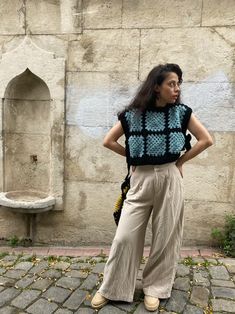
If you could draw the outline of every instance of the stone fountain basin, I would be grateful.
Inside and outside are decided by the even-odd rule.
[[[25,213],[38,213],[47,211],[53,208],[53,207],[55,203],[55,197],[51,196],[44,192],[32,190],[18,190],[14,191],[0,192],[0,206],[3,206],[13,211]]]

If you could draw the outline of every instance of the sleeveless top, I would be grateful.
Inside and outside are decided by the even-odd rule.
[[[192,147],[190,143],[191,137],[190,133],[186,135],[187,126],[193,109],[183,103],[168,103],[163,107],[150,106],[142,112],[136,108],[126,109],[116,115],[121,123],[125,134],[126,156],[127,165],[136,165],[161,164],[176,161],[180,156],[181,150],[188,150]]]

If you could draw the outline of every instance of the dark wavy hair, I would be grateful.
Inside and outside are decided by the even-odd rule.
[[[153,89],[158,83],[159,87],[167,77],[169,72],[175,72],[178,76],[179,81],[180,85],[183,81],[182,76],[182,71],[178,64],[172,63],[167,63],[165,64],[160,64],[156,66],[151,70],[147,76],[146,80],[137,88],[137,93],[128,105],[126,106],[120,111],[116,114],[118,115],[122,113],[126,110],[133,108],[137,108],[141,111],[145,110],[148,106],[154,106],[158,97],[157,92]],[[180,90],[179,94],[175,102],[176,104],[181,102]]]

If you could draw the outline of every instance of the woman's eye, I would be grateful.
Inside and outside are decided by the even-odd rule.
[[[177,85],[179,88],[181,83],[177,83],[177,84],[173,82],[170,82],[169,85],[171,87],[175,87]]]

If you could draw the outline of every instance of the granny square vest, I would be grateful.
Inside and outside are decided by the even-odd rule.
[[[127,165],[161,164],[176,161],[180,156],[181,151],[191,149],[190,139],[191,141],[191,135],[186,133],[188,123],[192,110],[189,106],[181,103],[168,103],[163,107],[150,106],[143,111],[142,112],[136,108],[126,109],[117,115],[118,119],[121,123],[125,134],[126,156]]]

